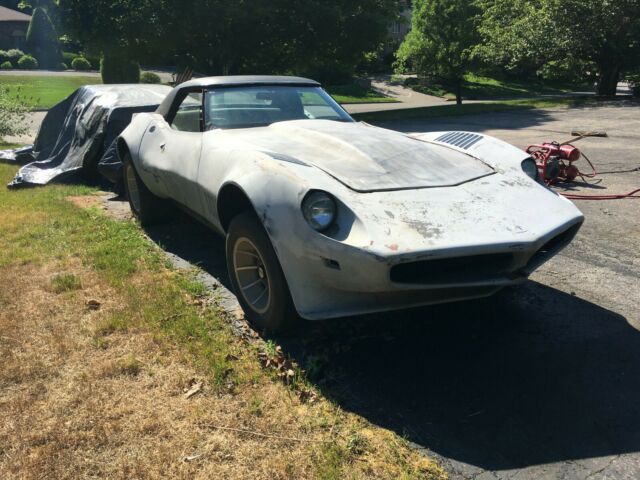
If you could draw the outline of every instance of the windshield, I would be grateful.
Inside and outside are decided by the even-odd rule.
[[[253,86],[249,87],[231,87],[208,90],[205,94],[205,130],[255,127],[269,125],[273,123],[291,120],[320,119],[347,122],[353,121],[347,113],[322,89],[318,87],[274,86]]]

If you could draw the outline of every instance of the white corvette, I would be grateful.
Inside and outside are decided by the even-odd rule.
[[[316,82],[299,77],[207,77],[175,87],[155,113],[139,113],[118,140],[118,154],[124,165],[125,188],[133,211],[143,225],[167,218],[167,200],[177,203],[225,237],[229,277],[248,318],[259,328],[275,332],[288,328],[298,317],[313,320],[489,296],[506,286],[521,283],[538,267],[570,243],[584,221],[575,205],[541,185],[535,163],[521,150],[496,139],[475,133],[447,132],[408,135],[355,122]]]

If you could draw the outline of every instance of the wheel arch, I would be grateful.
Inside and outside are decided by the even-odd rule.
[[[221,188],[218,195],[216,208],[220,224],[225,233],[227,231],[232,219],[236,216],[246,211],[251,211],[258,217],[257,211],[254,206],[247,193],[236,182],[229,182]]]
[[[121,162],[124,162],[124,159],[127,154],[131,154],[131,151],[125,139],[121,136],[117,139],[116,147],[116,151],[119,158]]]

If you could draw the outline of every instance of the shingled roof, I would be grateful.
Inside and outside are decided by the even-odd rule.
[[[0,6],[0,22],[31,22],[31,16],[15,10]]]

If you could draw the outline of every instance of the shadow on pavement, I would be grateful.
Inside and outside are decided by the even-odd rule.
[[[640,451],[640,333],[621,316],[589,302],[534,282],[529,282],[520,288],[510,289],[486,300],[364,317],[314,323],[301,335],[282,342],[284,350],[301,364],[317,387],[340,405],[440,455],[489,470],[499,470]],[[168,252],[202,268],[227,284],[223,240],[196,222],[181,216],[174,224],[149,230],[148,234]]]
[[[317,327],[305,344],[293,342],[285,348],[312,372],[321,366],[322,372],[316,376],[318,386],[342,406],[443,456],[489,470],[499,470],[640,451],[640,334],[621,316],[588,302],[534,282],[522,287],[505,291],[491,299],[382,315],[376,318],[334,321]]]

